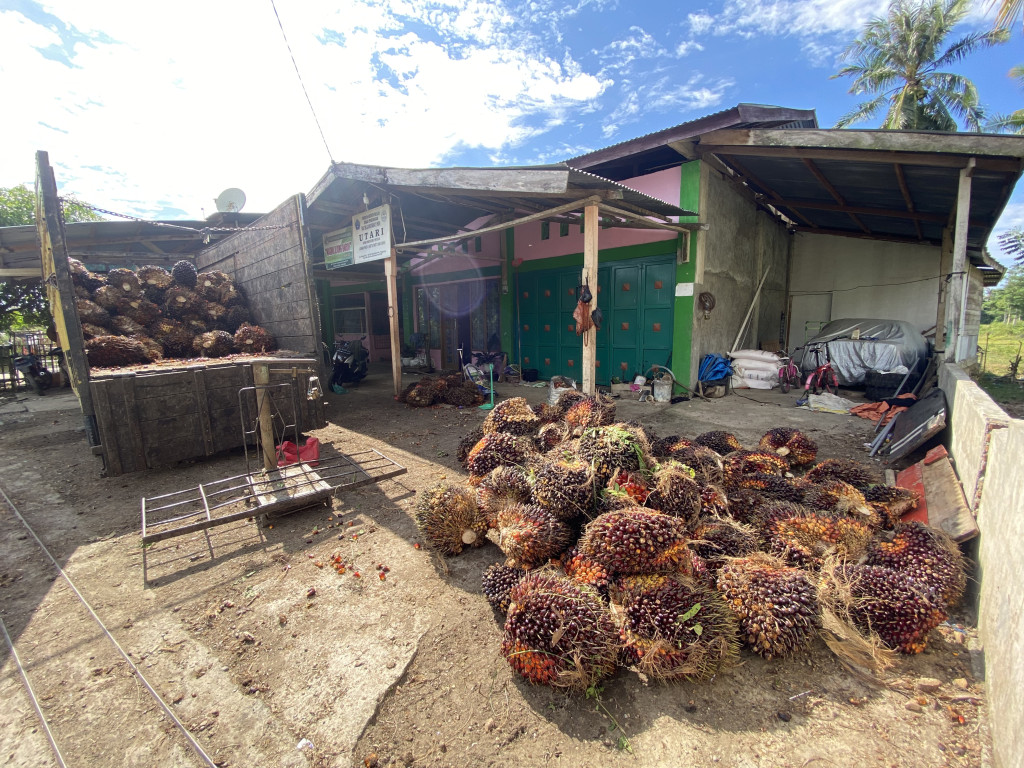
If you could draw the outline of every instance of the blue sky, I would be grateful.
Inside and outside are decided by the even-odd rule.
[[[5,114],[0,152],[0,187],[33,181],[35,149],[48,150],[62,190],[101,207],[148,218],[197,218],[214,210],[213,198],[227,186],[245,189],[248,211],[268,211],[293,193],[308,191],[334,160],[404,166],[525,164],[555,162],[746,102],[815,109],[824,128],[858,103],[845,80],[832,80],[841,50],[887,3],[876,0],[721,0],[694,2],[627,0],[392,0],[388,2],[277,0],[277,9],[330,149],[325,147],[295,73],[270,0],[186,0],[160,5],[96,0],[0,0],[0,79]],[[1006,113],[1024,106],[1024,95],[1006,75],[1011,66],[1024,63],[1024,39],[1019,26],[1009,44],[975,54],[956,68],[974,80],[990,113]],[[1024,223],[1024,189],[1018,190],[999,227]],[[958,33],[989,27],[988,0],[982,0]]]

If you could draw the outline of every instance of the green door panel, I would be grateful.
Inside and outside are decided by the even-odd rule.
[[[542,312],[537,315],[537,336],[539,345],[555,347],[559,346],[559,327],[560,329],[559,315],[554,312]]]
[[[660,307],[671,308],[674,302],[675,270],[675,263],[666,263],[664,264],[649,264],[644,266],[644,277],[643,286],[644,290],[643,303],[646,310],[654,307]]]
[[[636,352],[639,346],[640,332],[637,312],[633,310],[616,309],[611,312],[609,330],[611,337],[612,348],[631,348]]]
[[[642,332],[643,344],[645,348],[671,349],[672,345],[672,330],[673,312],[671,307],[662,308],[654,307],[646,307],[644,311]]]
[[[538,298],[538,281],[537,277],[538,273],[529,273],[520,276],[518,288],[519,292],[518,300],[519,302],[519,309],[521,314],[529,314],[536,313],[539,307]]]
[[[642,295],[642,287],[640,282],[641,266],[612,266],[612,295],[609,303],[613,309],[637,308]]]
[[[579,281],[579,270],[574,269],[570,271],[560,271],[558,275],[558,306],[560,311],[572,313],[576,306],[577,302],[576,288]]]
[[[561,373],[558,369],[557,347],[552,346],[548,347],[538,347],[537,354],[537,364],[530,367],[536,367],[539,371],[540,378],[545,379],[549,379],[554,375]]]

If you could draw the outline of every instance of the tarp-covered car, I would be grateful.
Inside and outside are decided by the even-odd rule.
[[[913,325],[905,321],[882,319],[841,319],[830,322],[794,354],[794,362],[806,375],[826,360],[825,343],[840,385],[863,384],[870,370],[884,373],[914,371],[922,367],[928,359],[929,349],[927,340]],[[819,356],[815,356],[815,349],[819,350]]]

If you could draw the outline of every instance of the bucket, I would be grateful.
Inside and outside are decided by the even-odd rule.
[[[664,376],[653,381],[653,397],[656,402],[670,402],[672,395],[673,378],[669,376]]]

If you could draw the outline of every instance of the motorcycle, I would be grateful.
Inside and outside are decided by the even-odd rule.
[[[333,357],[333,370],[330,384],[333,390],[336,386],[340,389],[342,384],[357,384],[367,375],[369,353],[361,342],[367,337],[363,336],[359,339],[336,342]]]
[[[15,369],[22,374],[29,386],[40,396],[44,396],[44,390],[51,387],[53,379],[52,373],[45,368],[38,357],[32,353],[14,357],[12,361]]]

